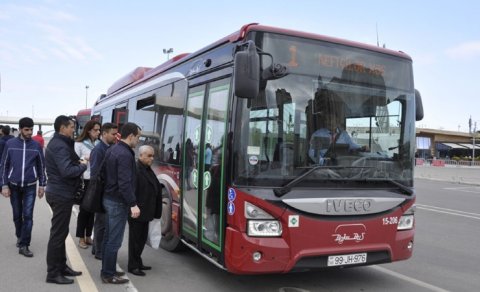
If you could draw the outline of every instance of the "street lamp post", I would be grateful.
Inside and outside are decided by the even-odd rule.
[[[172,53],[173,53],[173,48],[168,48],[170,49],[163,49],[163,53],[166,54],[167,54],[167,60],[169,60],[169,54]]]
[[[89,87],[87,84],[85,87],[86,93],[85,108],[88,108],[88,91]]]
[[[472,166],[476,165],[475,164],[475,141],[477,128],[477,124],[475,121],[474,125],[473,134],[473,140],[472,138],[473,142],[472,155]]]

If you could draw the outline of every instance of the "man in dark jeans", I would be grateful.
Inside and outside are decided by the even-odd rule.
[[[117,284],[123,284],[130,280],[119,277],[116,273],[117,254],[122,244],[129,211],[132,218],[138,218],[140,214],[140,210],[137,205],[135,194],[136,178],[136,169],[134,149],[138,143],[141,132],[140,128],[134,123],[126,123],[121,129],[120,133],[122,138],[118,143],[110,147],[106,153],[107,160],[105,166],[106,175],[105,182],[105,188],[103,200],[103,206],[105,210],[105,233],[102,262],[101,278],[104,283]]]
[[[100,143],[97,144],[91,152],[90,157],[90,174],[93,178],[100,171],[99,167],[103,160],[106,152],[108,148],[116,142],[116,138],[118,133],[117,125],[110,123],[106,123],[102,125]],[[94,242],[92,250],[92,254],[94,254],[96,259],[102,260],[103,243],[104,239],[105,225],[104,213],[95,213],[94,232]]]
[[[46,169],[48,180],[46,191],[46,199],[51,208],[53,213],[51,221],[52,225],[50,231],[50,236],[47,249],[47,275],[46,282],[60,284],[73,284],[73,280],[64,276],[79,276],[83,272],[76,272],[66,265],[66,256],[65,241],[69,233],[69,226],[74,199],[75,194],[79,184],[80,177],[87,168],[87,161],[79,158],[74,150],[74,146],[73,133],[75,129],[74,122],[71,118],[61,115],[56,118],[54,124],[55,132],[46,149]]]
[[[20,135],[16,138],[10,139],[6,142],[0,166],[2,193],[5,197],[10,197],[13,213],[13,218],[17,240],[17,247],[19,247],[19,253],[27,257],[33,257],[33,253],[29,249],[31,238],[33,222],[33,215],[36,193],[40,199],[43,197],[46,183],[45,168],[45,161],[42,149],[38,143],[31,139],[33,130],[34,123],[31,118],[26,117],[19,120]],[[37,192],[37,179],[40,183]]]

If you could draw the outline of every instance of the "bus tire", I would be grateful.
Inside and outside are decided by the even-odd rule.
[[[175,252],[183,250],[185,248],[179,237],[176,236],[173,230],[172,215],[172,202],[171,198],[165,188],[163,188],[162,195],[162,205],[163,205],[161,221],[161,231],[162,235],[160,243],[160,247],[163,249],[171,252]]]

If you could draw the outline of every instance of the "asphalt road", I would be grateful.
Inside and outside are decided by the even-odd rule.
[[[417,193],[416,231],[414,256],[407,261],[375,266],[317,272],[295,273],[283,275],[236,276],[219,269],[191,251],[174,254],[146,247],[144,254],[144,263],[153,266],[153,270],[148,271],[146,278],[127,274],[132,283],[126,286],[102,285],[99,276],[101,263],[93,258],[89,250],[79,250],[76,245],[77,241],[74,237],[76,222],[75,215],[71,219],[70,233],[73,238],[69,237],[67,243],[69,258],[73,267],[83,271],[84,275],[77,277],[74,285],[62,286],[45,283],[46,271],[46,245],[48,240],[51,213],[44,199],[37,201],[34,217],[34,228],[31,249],[36,255],[32,258],[26,258],[18,254],[18,250],[15,246],[14,228],[11,219],[11,210],[8,199],[0,197],[0,213],[3,217],[0,221],[0,291],[189,291],[281,291],[285,292],[308,291],[480,291],[480,269],[478,265],[480,258],[479,244],[480,240],[480,187],[455,183],[417,179],[416,183]],[[119,266],[126,269],[127,255],[125,236],[124,244],[119,253]]]

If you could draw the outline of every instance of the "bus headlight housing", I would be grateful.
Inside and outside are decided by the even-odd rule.
[[[281,236],[282,232],[282,228],[281,223],[277,220],[249,220],[247,221],[248,227],[247,232],[248,236],[263,237],[276,237]]]
[[[273,219],[275,218],[262,209],[248,202],[245,202],[245,214],[244,214],[246,219]]]
[[[400,218],[397,226],[397,230],[409,230],[413,228],[414,224],[414,219],[415,205],[414,205],[408,209]]]
[[[245,202],[245,217],[247,220],[247,236],[264,237],[277,237],[282,235],[282,227],[281,222],[277,220],[271,215],[262,209],[248,202]]]

